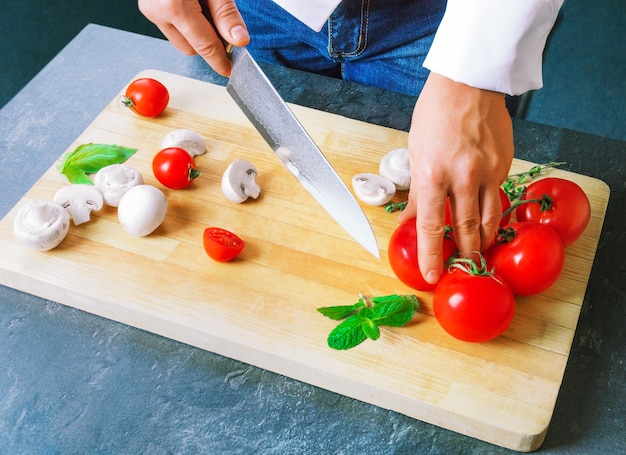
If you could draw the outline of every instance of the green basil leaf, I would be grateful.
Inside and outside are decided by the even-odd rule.
[[[72,165],[67,165],[64,170],[63,173],[67,178],[70,183],[75,184],[89,184],[93,185],[93,181],[89,177],[84,171],[77,167]]]
[[[346,350],[356,346],[363,342],[367,337],[362,328],[364,319],[357,314],[349,317],[344,321],[332,330],[327,339],[328,346],[337,350]]]
[[[77,168],[88,174],[97,172],[104,167],[114,164],[121,164],[130,158],[137,150],[117,145],[88,143],[80,145],[73,151],[67,154],[58,169],[65,175],[74,171],[67,171],[72,167]]]

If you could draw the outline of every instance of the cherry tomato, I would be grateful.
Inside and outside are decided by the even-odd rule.
[[[511,202],[504,190],[500,187],[499,192],[503,215],[499,224],[500,227],[503,227],[510,223],[511,214],[510,212],[505,215],[503,214],[511,208]]]
[[[489,268],[493,268],[510,286],[514,294],[522,296],[538,294],[546,290],[556,281],[560,274],[564,263],[564,247],[561,239],[554,229],[547,225],[533,222],[518,222],[510,224],[484,253]]]
[[[188,152],[181,148],[177,147],[171,147],[160,150],[154,157],[152,163],[153,172],[158,181],[165,186],[172,189],[181,189],[190,185],[195,178],[199,176],[200,172],[196,169],[196,165],[194,160]]]
[[[509,326],[514,316],[515,308],[515,301],[514,296],[508,284],[496,275],[492,276],[473,275],[463,270],[450,268],[442,276],[435,288],[433,296],[433,309],[435,317],[443,329],[457,339],[470,342],[483,342],[491,340],[503,333]]]
[[[417,242],[416,219],[412,218],[398,226],[390,238],[388,252],[389,261],[392,269],[397,277],[405,284],[414,289],[424,291],[431,291],[435,286],[425,281],[419,269],[417,255],[418,247]],[[444,261],[454,254],[457,250],[455,242],[451,239],[446,237],[443,241],[443,251]]]
[[[156,117],[162,113],[168,105],[169,99],[169,93],[166,87],[160,82],[154,79],[148,78],[141,78],[135,80],[130,83],[126,91],[125,96],[122,100],[122,103],[131,109],[136,113],[148,117]]]
[[[523,200],[536,199],[541,199],[544,194],[551,198],[550,207],[542,211],[541,204],[532,202],[522,204],[516,208],[516,221],[533,221],[549,225],[559,234],[565,246],[570,245],[579,238],[585,229],[590,219],[591,211],[589,200],[584,191],[574,182],[560,178],[552,177],[538,180],[527,187],[522,198]]]
[[[245,244],[243,240],[236,235],[229,231],[218,227],[209,227],[204,230],[203,239],[204,248],[207,254],[213,259],[219,262],[227,262],[235,258],[243,249]]]

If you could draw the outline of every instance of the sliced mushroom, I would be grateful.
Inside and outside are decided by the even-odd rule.
[[[176,130],[173,130],[164,137],[161,143],[161,149],[173,147],[178,147],[184,149],[193,157],[206,153],[207,149],[204,139],[197,133],[189,129],[180,129]]]
[[[123,195],[131,188],[138,185],[143,184],[143,178],[140,172],[136,169],[124,164],[115,164],[104,167],[95,174],[94,181],[95,186],[101,191],[104,201],[108,205],[112,207],[118,207],[120,201]]]
[[[46,251],[54,248],[60,244],[67,234],[70,226],[69,216],[66,210],[58,204],[41,199],[35,199],[30,202],[20,207],[17,212],[13,227],[13,232],[17,241],[25,247],[40,251]]]
[[[255,180],[257,173],[255,166],[243,159],[235,159],[228,167],[223,175],[221,185],[222,191],[227,199],[235,203],[242,203],[250,197],[255,199],[259,196],[261,189]]]
[[[379,175],[368,173],[361,173],[356,175],[352,179],[352,185],[357,196],[363,203],[374,206],[380,206],[389,202],[395,194],[396,190],[394,183]]]
[[[395,184],[397,190],[405,190],[409,189],[411,180],[410,165],[410,154],[408,148],[399,148],[391,151],[384,155],[379,164],[379,171],[380,175],[386,178]]]
[[[67,210],[75,225],[79,225],[90,220],[91,211],[97,211],[102,208],[104,203],[102,194],[98,188],[93,185],[83,184],[72,184],[64,187],[57,191],[54,197],[54,202],[60,205]]]

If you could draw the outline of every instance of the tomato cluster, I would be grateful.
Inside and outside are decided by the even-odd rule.
[[[433,292],[433,312],[440,325],[452,336],[465,341],[481,342],[490,340],[498,336],[506,330],[513,318],[515,307],[514,295],[523,296],[538,294],[552,286],[562,272],[565,256],[565,247],[572,244],[581,236],[589,221],[591,212],[589,200],[583,190],[576,183],[562,178],[550,177],[532,182],[513,203],[507,199],[503,203],[503,219],[496,239],[480,256],[480,265],[467,258],[458,257],[453,237],[444,239],[443,251],[449,265],[436,285],[431,285],[424,280],[417,264],[417,252],[418,248],[415,218],[399,225],[390,238],[388,253],[392,270],[403,283],[417,290]],[[515,212],[515,221],[510,221],[511,212]]]

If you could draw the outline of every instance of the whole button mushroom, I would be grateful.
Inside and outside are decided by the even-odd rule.
[[[352,179],[352,185],[357,196],[364,204],[375,206],[380,206],[389,202],[395,194],[396,190],[394,183],[379,175],[368,173],[361,173],[355,175]]]
[[[123,195],[131,188],[138,185],[143,184],[143,178],[140,172],[136,169],[123,164],[113,164],[100,169],[96,174],[94,178],[94,185],[101,191],[105,203],[112,207],[118,207],[120,201]]]
[[[85,184],[72,184],[64,187],[57,191],[54,197],[54,202],[60,205],[67,210],[75,225],[79,225],[90,220],[91,212],[100,210],[103,206],[104,202],[102,194],[99,189],[93,185]]]
[[[120,202],[118,208],[118,219],[120,224],[125,231],[133,236],[140,237],[146,236],[150,234],[160,226],[164,219],[167,211],[167,200],[163,192],[154,186],[144,184],[133,187],[125,193]]]
[[[384,155],[379,164],[379,171],[380,175],[386,178],[395,184],[397,190],[405,190],[409,189],[411,181],[410,164],[410,154],[408,148],[399,148],[391,151]]]
[[[243,202],[250,197],[255,199],[259,196],[261,189],[255,180],[257,173],[255,166],[243,159],[236,159],[227,168],[222,178],[221,185],[222,191],[226,198],[232,202],[237,203]]]
[[[52,249],[59,245],[67,234],[70,226],[69,216],[66,210],[58,204],[41,199],[35,199],[30,202],[20,207],[17,212],[13,227],[14,236],[19,243],[25,247],[39,251],[47,251]]]

